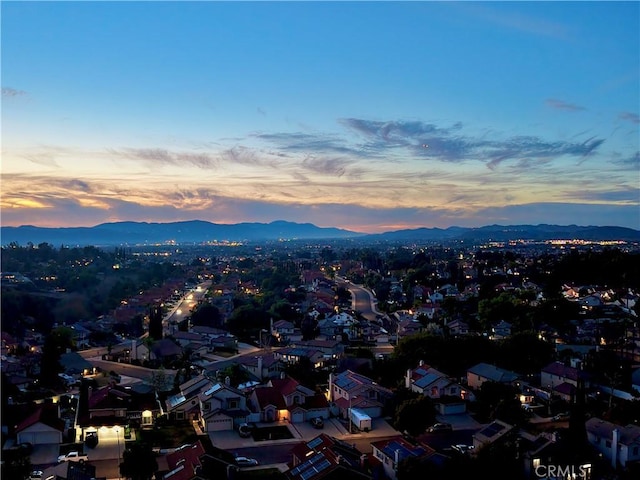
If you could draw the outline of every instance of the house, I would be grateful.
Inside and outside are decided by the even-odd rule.
[[[287,419],[289,413],[284,398],[278,389],[268,386],[254,388],[250,399],[254,409],[260,412],[260,420],[263,422],[272,422]]]
[[[462,413],[466,412],[466,404],[464,400],[474,401],[475,397],[472,392],[460,385],[443,373],[425,364],[421,361],[418,367],[414,369],[408,369],[405,378],[405,388],[435,400],[445,400],[439,409],[441,414],[447,414]],[[457,402],[451,402],[455,399],[460,400]]]
[[[580,369],[555,361],[543,367],[541,371],[540,384],[543,388],[546,388],[567,401],[571,400],[579,381],[583,382],[584,386],[588,386],[588,374]]]
[[[508,434],[514,430],[514,426],[497,419],[492,422],[481,429],[473,435],[473,446],[476,451],[486,446],[506,438]]]
[[[71,352],[69,351],[60,355],[60,363],[64,370],[65,374],[79,378],[80,376],[89,375],[95,373],[95,369],[93,365],[76,352]]]
[[[490,381],[509,384],[518,379],[518,375],[511,371],[503,369],[491,364],[483,363],[479,363],[467,370],[467,384],[470,389],[479,389],[485,381]]]
[[[134,422],[138,423],[143,427],[151,427],[161,412],[160,406],[156,399],[154,391],[150,388],[141,387],[141,391],[130,387],[111,384],[94,391],[90,386],[88,390],[88,408],[86,412],[80,412],[78,417],[77,426],[81,428],[83,432],[101,426],[115,426],[127,424]]]
[[[271,329],[271,335],[275,337],[278,341],[283,344],[288,342],[290,336],[294,334],[295,330],[295,325],[291,322],[284,320],[279,320],[275,322],[272,322]]]
[[[391,398],[392,394],[391,390],[381,386],[366,376],[356,373],[350,370],[347,370],[336,375],[330,373],[328,390],[329,401],[334,403],[342,417],[347,418],[349,409],[356,408],[372,418],[379,418],[382,414],[382,408],[386,401]]]
[[[468,324],[459,320],[454,320],[446,324],[447,329],[448,328],[450,335],[455,336],[461,336],[469,334],[469,328]]]
[[[213,382],[203,375],[199,375],[180,385],[178,393],[167,398],[165,402],[166,408],[166,412],[170,418],[178,420],[190,419],[194,420],[199,418],[200,407],[200,403],[198,399],[199,394],[213,387]]]
[[[285,369],[286,363],[281,359],[276,357],[275,353],[268,353],[255,356],[242,356],[234,360],[237,363],[257,379],[261,380],[267,378],[272,378],[279,377],[280,375]]]
[[[282,418],[294,423],[304,422],[316,417],[329,418],[329,408],[327,400],[325,396],[310,389],[302,385],[294,379],[283,374],[280,379],[272,379],[268,382],[267,387],[271,387],[278,391],[283,398],[288,413],[282,412]]]
[[[17,424],[15,431],[17,438],[17,443],[30,443],[34,445],[45,444],[61,444],[63,440],[63,436],[66,426],[64,420],[60,419],[60,412],[57,404],[49,403],[44,403],[36,406],[32,413]]]
[[[306,348],[313,348],[322,351],[326,358],[340,358],[344,353],[344,345],[338,340],[309,340],[305,341],[296,342],[295,346]]]
[[[227,430],[232,430],[237,426],[246,421],[251,412],[249,411],[246,398],[242,391],[233,387],[226,383],[217,383],[198,395],[199,409],[201,413],[201,418],[200,422],[203,429],[207,432]]]
[[[511,336],[512,325],[504,320],[502,320],[492,327],[492,332],[491,339],[496,340],[501,340],[507,338]]]
[[[523,467],[524,478],[531,480],[549,476],[549,466],[562,466],[570,471],[564,478],[574,478],[573,473],[578,478],[588,479],[592,478],[592,465],[593,455],[589,448],[576,454],[575,447],[571,440],[564,438],[556,432],[544,432],[536,435],[520,430],[516,441],[520,448]]]
[[[170,339],[166,338],[164,339],[158,340],[151,345],[150,353],[150,359],[154,360],[158,360],[164,363],[178,360],[183,353],[182,347],[177,343]]]
[[[286,479],[295,480],[314,480],[318,479],[329,480],[342,480],[346,478],[369,480],[373,478],[364,471],[365,456],[354,446],[325,434],[321,434],[307,442],[296,445],[292,450],[292,457],[291,468],[285,472]]]
[[[636,425],[630,424],[626,426],[619,425],[596,417],[592,417],[586,421],[587,438],[590,444],[596,448],[601,454],[611,462],[611,466],[615,469],[619,467],[626,467],[629,463],[640,461],[640,427]]]
[[[314,348],[294,347],[287,347],[274,351],[274,355],[275,359],[281,360],[287,364],[299,364],[302,358],[307,358],[313,368],[321,368],[324,364],[325,356],[322,351]]]
[[[388,478],[394,480],[397,478],[398,467],[403,460],[412,457],[420,461],[425,461],[431,456],[435,454],[435,450],[422,442],[410,442],[401,436],[398,436],[387,439],[371,443],[373,450],[373,456],[380,461]]]

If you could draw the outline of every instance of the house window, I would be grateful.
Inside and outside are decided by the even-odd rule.
[[[152,412],[148,410],[146,410],[142,412],[142,425],[150,425],[153,423],[153,419]]]
[[[211,404],[210,406],[210,402],[209,404],[208,402],[204,404],[204,410],[206,411],[210,410]]]
[[[176,420],[184,420],[184,413],[183,411],[179,411],[175,413],[176,417]]]
[[[236,399],[229,399],[228,402],[228,407],[229,409],[233,409],[238,408],[238,400]]]
[[[438,394],[438,388],[436,387],[432,387],[431,390],[431,396],[437,396]]]

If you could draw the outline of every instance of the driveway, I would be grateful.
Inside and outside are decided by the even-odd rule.
[[[35,444],[33,450],[30,456],[30,460],[32,465],[36,467],[48,466],[52,464],[56,464],[60,449],[60,444]]]

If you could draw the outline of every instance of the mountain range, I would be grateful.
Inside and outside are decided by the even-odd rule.
[[[91,227],[69,227],[49,228],[26,225],[17,227],[6,226],[0,227],[0,241],[3,246],[14,242],[20,245],[47,243],[54,245],[93,245],[97,246],[114,245],[156,244],[172,242],[186,244],[220,241],[238,241],[249,242],[286,240],[356,239],[385,242],[414,241],[505,241],[521,239],[538,241],[564,239],[578,239],[590,241],[622,240],[636,242],[640,241],[640,230],[613,226],[541,225],[515,225],[511,226],[491,225],[475,228],[453,227],[445,228],[422,228],[392,231],[378,234],[365,234],[337,228],[322,228],[309,223],[298,223],[283,221],[263,223],[218,224],[205,221],[190,221],[163,223],[127,222],[104,223]]]

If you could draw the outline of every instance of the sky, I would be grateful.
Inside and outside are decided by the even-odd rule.
[[[424,227],[536,224],[614,225],[640,229],[640,2],[128,2],[4,2],[0,3],[1,25],[2,142],[0,214],[2,226],[35,225],[45,227],[88,226],[117,221],[169,222],[199,219],[217,223],[289,221],[370,233]]]

